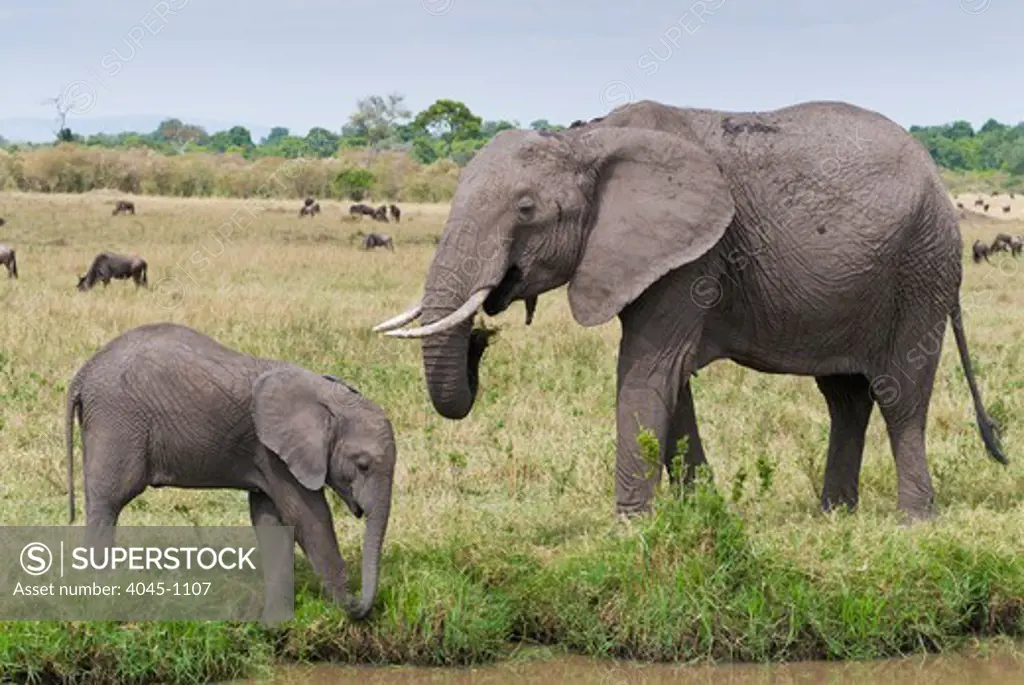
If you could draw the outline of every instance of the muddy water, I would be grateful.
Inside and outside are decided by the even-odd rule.
[[[247,681],[252,685],[334,685],[340,683],[357,683],[363,685],[688,685],[1024,685],[1024,661],[1007,656],[984,658],[952,657],[933,657],[873,662],[808,662],[779,665],[741,665],[705,666],[639,665],[574,657],[543,661],[513,663],[469,669],[413,668],[293,667],[281,670],[273,680]]]

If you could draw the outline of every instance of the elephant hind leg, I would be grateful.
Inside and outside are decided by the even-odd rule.
[[[90,434],[83,434],[83,447],[82,454],[87,534],[87,546],[100,548],[111,547],[114,542],[114,528],[124,507],[141,494],[147,488],[146,455],[145,436],[128,438],[110,433],[97,431]]]
[[[928,410],[935,376],[941,352],[945,321],[941,320],[930,331],[921,329],[899,336],[906,354],[899,356],[904,360],[902,364],[894,360],[888,364],[885,372],[874,376],[871,382],[871,389],[885,421],[897,472],[898,508],[912,519],[932,518],[933,514],[934,490],[927,463],[925,432]]]
[[[844,505],[852,510],[856,508],[859,498],[859,477],[862,463],[866,432],[874,405],[870,385],[866,376],[856,375],[833,375],[816,377],[816,382],[827,403],[831,422],[828,450],[820,507],[826,512]]]

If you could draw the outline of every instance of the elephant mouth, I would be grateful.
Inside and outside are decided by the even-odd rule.
[[[512,265],[507,271],[502,279],[483,302],[483,310],[489,316],[494,316],[506,310],[519,294],[519,288],[523,282],[523,274],[517,265]]]

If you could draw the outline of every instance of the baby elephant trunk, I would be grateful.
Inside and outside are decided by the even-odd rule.
[[[378,589],[380,562],[382,547],[388,524],[390,508],[390,497],[381,500],[369,514],[367,518],[363,549],[361,576],[361,594],[358,600],[352,600],[348,609],[349,614],[353,619],[362,620],[369,614],[375,601]]]

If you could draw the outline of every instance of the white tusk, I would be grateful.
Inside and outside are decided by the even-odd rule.
[[[388,336],[402,338],[423,338],[453,328],[472,316],[483,303],[493,288],[485,288],[472,295],[460,308],[443,318],[428,325],[419,328],[394,330],[384,333]]]
[[[403,326],[416,319],[421,315],[423,307],[422,301],[406,311],[373,327],[373,332],[378,332],[390,330]]]

